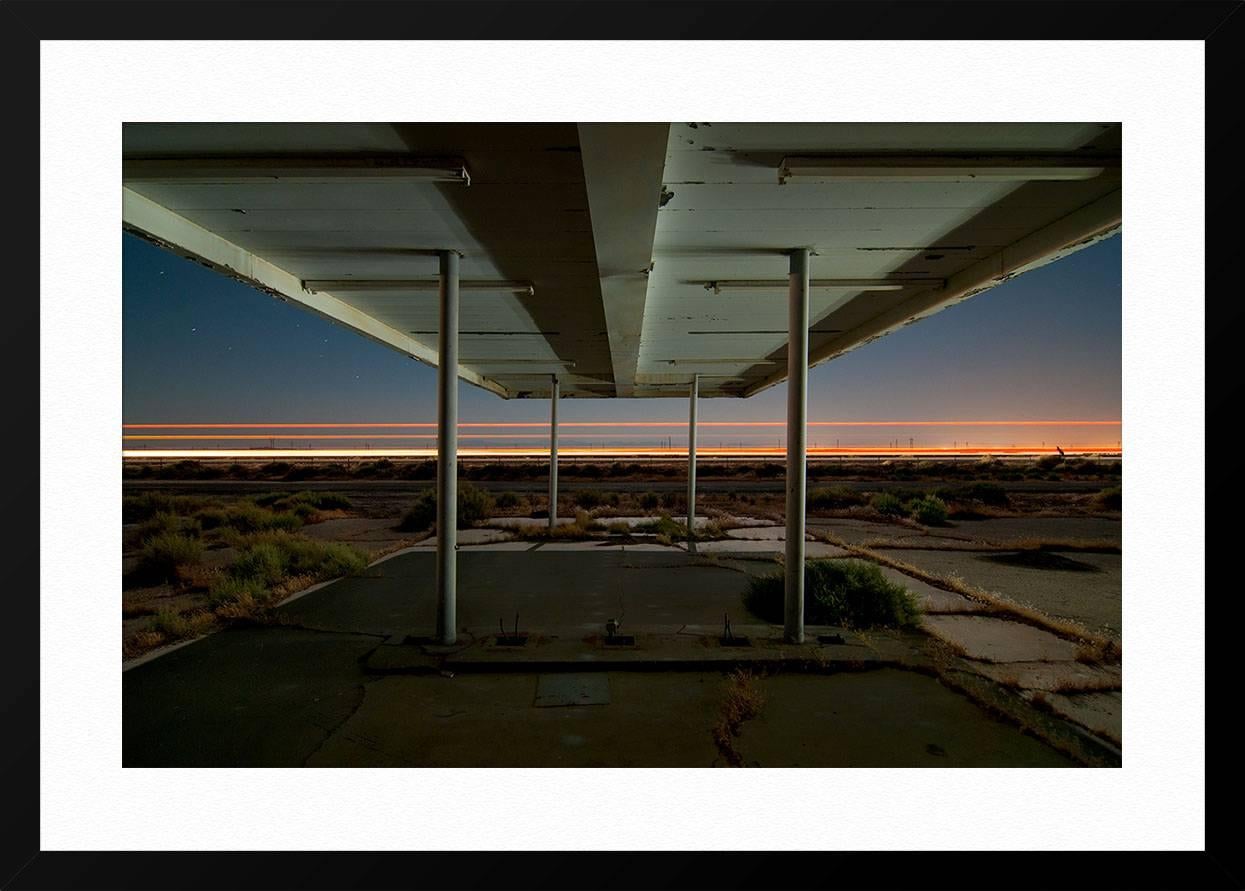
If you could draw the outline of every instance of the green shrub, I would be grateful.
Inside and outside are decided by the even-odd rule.
[[[198,520],[180,516],[175,514],[162,511],[155,514],[140,524],[136,537],[141,542],[163,533],[183,534],[195,538],[199,537],[202,530]]]
[[[870,500],[870,506],[881,514],[901,516],[905,513],[904,504],[896,495],[886,492],[874,493]]]
[[[862,505],[868,500],[863,494],[840,486],[836,487],[814,489],[807,495],[807,508],[812,509],[839,509]]]
[[[652,491],[647,491],[640,496],[639,501],[641,507],[646,510],[654,510],[659,506],[660,500],[658,494]]]
[[[270,598],[270,590],[260,581],[253,578],[243,578],[231,575],[224,575],[212,582],[207,597],[209,604],[214,608],[231,603],[243,602],[264,603]]]
[[[637,524],[633,527],[633,531],[643,533],[654,533],[661,537],[665,537],[672,540],[687,540],[687,527],[685,523],[679,523],[675,521],[667,514],[662,514],[658,519]]]
[[[258,542],[248,547],[244,548],[229,568],[229,574],[235,578],[248,580],[267,587],[277,584],[286,577],[288,569],[288,561],[282,549],[272,542]]]
[[[916,600],[907,589],[886,579],[875,564],[854,560],[808,560],[805,565],[805,620],[808,624],[863,628],[908,626],[914,624],[920,613]],[[768,622],[779,624],[784,620],[784,573],[780,571],[750,579],[744,601],[749,611]]]
[[[911,516],[923,525],[930,526],[945,525],[948,514],[948,508],[946,503],[935,495],[927,495],[922,498],[914,500],[907,505]]]
[[[593,490],[578,490],[572,494],[572,500],[578,506],[589,510],[598,507],[605,503],[605,498],[599,493]]]
[[[204,504],[204,500],[196,496],[174,495],[162,492],[149,492],[139,495],[123,496],[123,523],[140,523],[149,519],[159,513],[178,514],[188,514]]]
[[[181,580],[181,568],[200,564],[204,547],[199,539],[185,534],[174,532],[161,532],[146,540],[139,556],[135,573],[141,580],[153,583],[175,583]]]
[[[975,482],[965,485],[940,489],[935,493],[944,500],[971,501],[993,506],[1004,507],[1009,506],[1010,500],[1005,489],[996,483],[988,482]]]
[[[436,522],[437,517],[435,491],[428,491],[420,495],[412,506],[402,516],[397,527],[398,531],[413,532],[426,530]]]
[[[250,499],[258,506],[270,508],[277,511],[297,511],[301,507],[313,510],[349,509],[352,505],[350,499],[339,493],[302,490],[294,493],[267,493]]]
[[[243,534],[276,529],[291,531],[300,528],[303,524],[303,518],[291,511],[278,511],[247,501],[242,501],[223,508],[205,508],[194,515],[204,529],[223,528],[232,529]]]
[[[459,484],[458,488],[457,511],[458,524],[460,528],[469,527],[488,518],[495,505],[492,495],[486,490],[464,482]]]
[[[228,574],[236,579],[249,580],[267,587],[276,585],[289,576],[310,576],[321,579],[354,574],[363,570],[368,563],[366,555],[351,546],[334,542],[322,542],[280,531],[275,531],[253,536],[230,567]]]
[[[1119,511],[1122,507],[1122,487],[1117,486],[1105,489],[1096,494],[1091,500],[1092,506],[1096,509],[1106,511]]]
[[[503,509],[511,509],[517,507],[520,502],[520,497],[514,492],[510,491],[506,491],[499,494],[496,498],[496,507]]]

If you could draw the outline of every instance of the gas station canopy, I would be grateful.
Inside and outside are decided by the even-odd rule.
[[[431,365],[438,364],[438,259],[446,250],[459,254],[458,376],[505,398],[548,397],[556,375],[563,397],[654,397],[683,395],[696,379],[701,397],[748,396],[787,378],[789,255],[808,248],[808,358],[814,365],[1119,231],[1121,216],[1120,127],[1103,123],[699,123],[665,124],[126,124],[124,127],[124,228]]]

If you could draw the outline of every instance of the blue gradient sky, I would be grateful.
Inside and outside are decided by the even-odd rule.
[[[222,422],[392,422],[435,420],[435,370],[319,318],[126,234],[123,247],[123,415],[125,423]],[[809,420],[1032,419],[1068,418],[1114,420],[1121,416],[1121,242],[1118,236],[1014,280],[810,371]],[[565,400],[560,415],[563,420],[687,420],[685,398],[652,400]],[[466,384],[460,384],[461,421],[546,421],[547,400],[505,400]],[[780,420],[785,417],[785,385],[779,385],[751,399],[702,399],[702,421]],[[1097,431],[994,431],[972,435],[1003,445],[1015,439],[1114,444],[1119,428]],[[881,444],[914,431],[884,429],[842,432],[843,444]],[[919,444],[938,445],[942,432],[916,431]],[[809,434],[827,444],[839,434]],[[768,435],[777,444],[781,430]]]

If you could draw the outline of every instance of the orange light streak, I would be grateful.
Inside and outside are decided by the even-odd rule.
[[[976,427],[1005,426],[1024,427],[1065,426],[1074,427],[1121,426],[1121,420],[906,420],[884,421],[809,421],[809,427]],[[402,428],[436,429],[437,424],[423,422],[401,423],[395,422],[363,423],[328,422],[324,423],[216,423],[122,424],[123,429],[133,430],[210,429],[371,429]],[[644,428],[686,427],[686,421],[605,421],[575,422],[559,422],[559,427]],[[548,422],[459,422],[459,428],[515,429],[520,428],[548,428]],[[785,427],[785,421],[700,421],[697,427]]]
[[[187,458],[243,458],[262,459],[276,457],[308,458],[313,457],[436,457],[436,448],[340,449],[279,449],[135,449],[122,451],[123,458],[144,459]],[[806,450],[810,456],[941,456],[1026,455],[1055,454],[1054,447],[1016,447],[955,448],[817,447]],[[684,458],[688,455],[686,447],[657,447],[637,449],[571,446],[559,450],[562,456],[655,457]],[[522,447],[460,448],[459,457],[548,457],[549,449]],[[699,457],[750,457],[785,456],[785,449],[778,447],[718,447],[696,449]],[[1121,456],[1121,449],[1114,445],[1089,445],[1063,449],[1066,455],[1091,454]]]

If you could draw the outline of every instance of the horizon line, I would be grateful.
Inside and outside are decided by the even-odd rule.
[[[378,429],[401,428],[436,429],[437,422],[325,422],[317,423],[261,422],[177,423],[122,423],[124,430],[219,429]],[[1069,419],[1065,420],[925,420],[807,421],[807,427],[964,426],[1014,426],[1027,427],[1050,426],[1122,426],[1122,420]],[[687,421],[562,421],[557,427],[609,427],[626,428],[687,427]],[[484,428],[503,429],[526,428],[549,428],[549,421],[524,421],[520,422],[460,422],[457,428]],[[786,421],[699,421],[696,427],[786,427]]]

